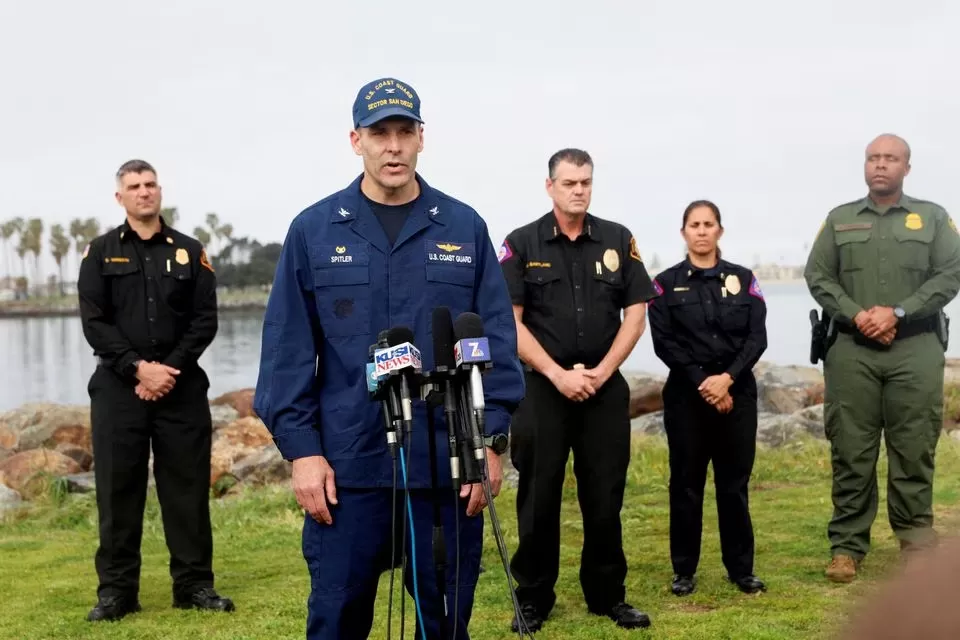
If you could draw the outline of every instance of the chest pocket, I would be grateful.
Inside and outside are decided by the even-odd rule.
[[[561,302],[561,288],[563,284],[560,273],[554,268],[536,267],[526,268],[524,275],[525,289],[525,306],[534,306],[545,315],[554,315]]]
[[[330,338],[361,336],[370,334],[372,294],[370,284],[369,245],[363,244],[321,245],[312,248],[310,255],[317,312],[325,337]]]
[[[165,264],[161,265],[161,290],[168,304],[176,311],[188,311],[192,306],[192,299],[194,282],[190,263],[180,265],[172,258]]]
[[[477,258],[474,242],[453,242],[445,241],[439,242],[433,239],[425,239],[424,244],[424,264],[428,303],[431,308],[438,306],[447,306],[455,316],[463,312],[473,310],[474,292],[476,284],[476,266]]]
[[[751,303],[749,294],[742,289],[737,295],[732,296],[728,293],[727,298],[721,298],[719,320],[721,328],[729,335],[740,336],[746,336],[750,329],[750,319]]]
[[[913,229],[907,228],[904,223],[898,223],[894,230],[894,236],[897,240],[898,250],[895,260],[903,268],[927,272],[930,268],[931,250],[931,245],[934,238],[934,229],[931,221],[925,221],[921,220],[921,229]]]
[[[849,228],[855,225],[835,224],[834,229],[835,244],[838,249],[840,271],[853,271],[862,269],[870,259],[870,245],[869,241],[873,232],[873,228]]]
[[[105,281],[106,288],[111,292],[112,304],[116,306],[125,296],[135,289],[141,289],[143,285],[141,277],[139,264],[131,259],[129,262],[104,262],[101,269],[101,274]]]
[[[663,296],[669,309],[671,319],[687,327],[705,328],[706,324],[706,319],[700,302],[699,295],[694,289],[680,292],[672,291],[666,291]]]

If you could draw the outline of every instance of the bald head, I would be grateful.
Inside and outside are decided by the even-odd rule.
[[[909,164],[911,152],[908,143],[901,137],[891,134],[882,134],[876,138],[867,146],[865,157],[865,180],[869,188],[871,197],[879,203],[889,204],[897,200],[902,193],[904,178],[909,174],[910,168]]]
[[[906,140],[901,137],[894,134],[885,133],[878,136],[867,146],[867,155],[869,156],[872,147],[882,142],[891,143],[900,147],[901,152],[907,163],[910,161],[911,151],[910,147]]]

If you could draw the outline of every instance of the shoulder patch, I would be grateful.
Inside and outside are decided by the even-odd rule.
[[[499,249],[497,253],[498,260],[501,264],[514,256],[514,254],[507,240],[504,240]]]
[[[206,254],[205,249],[201,249],[201,251],[199,259],[200,265],[206,268],[212,272],[215,272]]]
[[[655,302],[656,298],[662,296],[664,291],[657,278],[652,278],[651,282],[655,295],[647,302],[648,306],[653,304]]]
[[[748,292],[751,295],[761,300],[765,300],[763,294],[756,276],[753,276]]]
[[[631,236],[629,244],[629,253],[631,258],[639,262],[643,262],[641,256],[638,250],[634,236]]]

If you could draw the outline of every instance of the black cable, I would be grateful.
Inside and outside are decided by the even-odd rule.
[[[453,640],[456,640],[456,636],[459,626],[459,608],[460,576],[460,545],[459,516],[460,502],[459,493],[455,490],[454,495],[455,540],[455,572],[454,605],[454,633]]]
[[[401,574],[406,588],[407,569],[406,536],[408,523],[407,518],[407,509],[403,507],[403,522],[401,544]],[[405,608],[407,589],[405,588],[401,592],[401,612],[400,635],[401,640],[405,639]],[[405,442],[406,435],[400,429],[400,441],[405,447],[409,444]],[[405,482],[404,493],[404,503],[408,489]],[[409,449],[407,449],[407,466],[409,466]]]
[[[394,581],[396,553],[396,538],[395,533],[396,511],[397,471],[397,460],[394,455],[393,462],[393,476],[391,496],[392,503],[391,508],[391,550],[390,573],[390,584],[388,598],[388,610],[387,629],[386,636],[387,640],[391,640],[392,614],[392,610],[394,590]]]
[[[446,571],[447,555],[441,513],[440,492],[438,484],[438,458],[436,442],[436,426],[434,412],[437,407],[428,402],[426,406],[428,444],[430,460],[429,464],[431,480],[431,498],[433,514],[433,527],[432,544],[435,578],[439,596],[441,600],[443,615],[440,621],[440,628],[441,638],[449,637],[449,627],[448,620],[449,606],[446,589]]]

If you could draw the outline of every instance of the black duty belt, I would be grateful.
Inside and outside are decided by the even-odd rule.
[[[935,316],[918,320],[902,323],[898,327],[894,339],[894,341],[936,331],[937,327],[937,319]],[[860,335],[859,330],[854,326],[837,323],[837,330],[841,333],[852,335]]]

